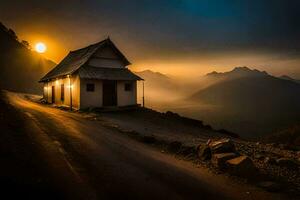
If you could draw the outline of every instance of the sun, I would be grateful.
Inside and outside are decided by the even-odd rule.
[[[39,42],[35,45],[35,49],[38,53],[42,53],[46,52],[47,48],[45,44],[41,42]]]

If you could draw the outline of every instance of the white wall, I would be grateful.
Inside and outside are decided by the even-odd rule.
[[[103,88],[101,80],[94,80],[82,79],[80,80],[78,76],[74,76],[71,80],[72,80],[72,103],[74,108],[78,109],[82,109],[92,107],[103,107]],[[60,79],[53,81],[44,84],[44,97],[48,103],[53,103],[51,102],[52,96],[52,91],[51,87],[55,85],[55,105],[63,105],[70,106],[70,94],[69,79],[64,77],[64,79]],[[122,106],[135,105],[137,104],[137,81],[117,81],[117,100],[118,106]],[[86,84],[91,83],[95,85],[95,92],[90,92],[86,91]],[[65,93],[64,95],[65,97],[63,103],[61,100],[61,84],[64,84]],[[132,83],[132,91],[125,91],[125,83]]]
[[[119,54],[118,56],[111,48],[111,47],[108,46],[98,50],[89,61],[88,64],[92,66],[98,67],[113,68],[121,68],[125,67],[123,62],[121,58],[120,60]]]
[[[81,79],[80,84],[81,89],[80,98],[80,108],[82,109],[92,107],[102,107],[103,103],[102,104],[103,99],[102,94],[102,81],[99,80],[95,80]],[[88,84],[89,83],[94,84],[95,86],[95,90],[94,92],[90,92],[86,91],[86,84]]]
[[[135,105],[137,104],[137,90],[136,81],[118,81],[117,84],[117,98],[118,106],[122,106]],[[132,90],[130,91],[125,91],[125,83],[131,83],[132,85]]]
[[[70,88],[69,84],[70,79],[69,78],[65,78],[63,79],[59,79],[48,82],[49,83],[44,83],[44,97],[47,101],[49,103],[53,103],[52,100],[52,86],[56,87],[55,88],[55,105],[63,105],[70,106]],[[72,105],[74,108],[79,109],[80,105],[80,80],[78,76],[73,76],[75,77],[71,77],[72,93]],[[64,84],[64,101],[61,100],[61,85]]]

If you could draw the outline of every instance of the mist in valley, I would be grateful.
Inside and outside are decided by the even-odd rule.
[[[148,70],[136,73],[140,76],[145,79],[144,85],[145,99],[145,106],[164,112],[171,111],[189,117],[201,120],[206,124],[212,125],[215,129],[225,129],[238,134],[243,138],[254,139],[259,139],[264,138],[286,128],[299,124],[300,120],[300,106],[296,103],[300,101],[300,85],[297,80],[292,79],[288,80],[283,77],[276,77],[268,74],[267,72],[245,67],[237,67],[230,71],[222,73],[212,72],[205,75],[189,79],[185,79],[159,73]],[[138,85],[138,100],[142,104],[142,81]]]
[[[162,112],[171,111],[178,113],[184,116],[201,120],[217,129],[225,129],[238,134],[242,137],[258,139],[299,124],[300,120],[300,86],[299,81],[285,74],[281,67],[280,73],[275,71],[276,76],[267,72],[258,70],[254,68],[240,67],[222,68],[222,73],[214,71],[205,72],[200,70],[191,72],[191,68],[180,66],[169,71],[173,74],[156,72],[151,70],[137,71],[134,66],[129,68],[144,79],[145,106]],[[42,57],[30,49],[27,42],[20,40],[14,31],[0,24],[1,57],[0,62],[1,66],[0,83],[0,87],[14,91],[40,94],[42,91],[42,85],[38,83],[39,78],[53,67],[55,63]],[[142,105],[143,82],[138,82],[138,101]],[[204,68],[208,70],[212,69],[216,70],[221,68],[216,67]],[[168,67],[160,67],[166,71]]]

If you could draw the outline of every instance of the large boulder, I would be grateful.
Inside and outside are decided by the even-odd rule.
[[[253,178],[253,175],[255,175],[257,171],[257,170],[251,159],[247,156],[240,156],[226,161],[226,166],[229,173],[235,175],[240,176],[246,178]]]
[[[208,145],[206,144],[204,145],[199,145],[197,148],[197,155],[200,159],[204,161],[206,160],[210,160],[212,155],[211,156],[211,151]]]
[[[220,154],[213,154],[212,156],[212,160],[211,160],[213,165],[219,169],[224,170],[226,167],[226,161],[234,158],[238,156],[236,153],[222,153]]]
[[[232,141],[232,140],[225,138],[223,139],[222,139],[214,141],[209,142],[209,144],[208,144],[213,154],[214,152],[214,154],[221,153],[227,153],[236,152],[235,146],[233,142]]]

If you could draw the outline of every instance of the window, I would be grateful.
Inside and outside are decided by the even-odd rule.
[[[93,84],[87,84],[86,87],[86,91],[90,92],[94,92],[95,90],[95,85]]]
[[[125,91],[131,91],[132,89],[132,84],[130,83],[125,83],[125,89],[124,87]]]
[[[64,101],[64,96],[65,98],[64,91],[64,84],[61,84],[61,101]]]

